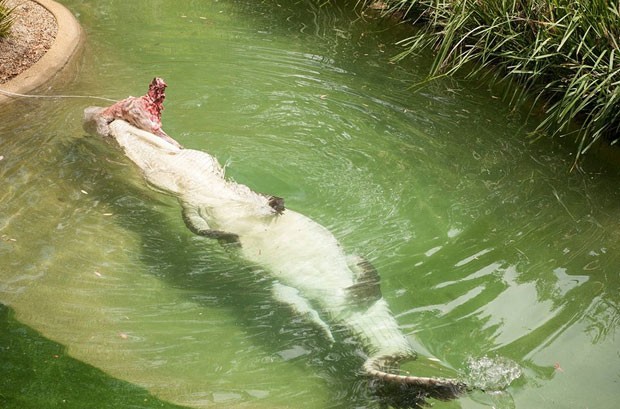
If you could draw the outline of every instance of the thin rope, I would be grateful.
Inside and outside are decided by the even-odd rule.
[[[82,98],[95,99],[102,100],[110,102],[117,102],[117,100],[102,97],[86,95],[40,95],[24,94],[16,93],[0,89],[0,94],[2,94],[13,97],[32,98],[46,98],[50,99],[59,98]]]

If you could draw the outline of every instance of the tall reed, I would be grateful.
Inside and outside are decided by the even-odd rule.
[[[0,0],[0,39],[7,37],[10,33],[13,21],[12,15],[13,9],[7,6],[7,0]]]
[[[429,78],[454,74],[467,64],[469,77],[477,76],[492,66],[495,80],[513,79],[520,87],[511,102],[518,104],[533,95],[538,103],[543,103],[545,118],[537,128],[537,132],[553,135],[576,135],[578,143],[577,157],[585,153],[601,138],[606,137],[613,143],[620,138],[620,0],[387,0],[382,3],[385,13],[404,13],[420,26],[413,36],[399,42],[407,49],[398,58],[417,53],[424,48],[431,48],[436,52]],[[378,2],[364,1],[367,5]]]

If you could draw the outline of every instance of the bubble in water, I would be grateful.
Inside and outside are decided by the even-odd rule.
[[[509,359],[502,357],[492,357],[484,356],[480,358],[469,358],[467,362],[467,372],[468,382],[470,386],[487,391],[495,391],[504,389],[512,383],[516,379],[522,376],[522,371],[519,365],[515,362]]]

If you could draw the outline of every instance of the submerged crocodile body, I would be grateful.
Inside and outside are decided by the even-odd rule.
[[[89,107],[85,110],[84,121],[85,129],[100,135],[113,138],[123,150],[126,156],[140,169],[148,183],[156,189],[178,198],[187,227],[196,234],[217,239],[237,248],[243,257],[266,268],[276,280],[273,290],[274,296],[319,326],[329,339],[333,341],[331,329],[334,325],[344,326],[361,342],[368,357],[363,366],[363,372],[374,379],[415,388],[423,393],[445,398],[455,397],[466,389],[466,384],[453,379],[408,376],[387,372],[386,366],[403,359],[414,358],[415,354],[407,338],[401,331],[387,303],[380,293],[378,275],[369,263],[360,258],[347,255],[331,232],[308,217],[284,207],[281,199],[257,193],[246,186],[227,179],[222,168],[214,157],[205,152],[183,148],[150,132],[139,129],[121,119],[101,120],[106,108]]]

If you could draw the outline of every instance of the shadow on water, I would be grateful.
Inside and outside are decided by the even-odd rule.
[[[167,409],[181,409],[182,407],[159,400],[143,389],[127,382],[116,379],[89,365],[68,356],[65,347],[44,337],[34,330],[14,319],[14,311],[10,308],[0,303],[0,374],[0,406],[4,409],[36,409],[60,407],[64,408],[87,409],[121,408],[136,409],[160,408]]]
[[[78,163],[73,171],[97,187],[90,195],[92,199],[106,203],[113,209],[119,224],[138,234],[142,243],[142,253],[138,256],[149,272],[172,288],[187,290],[187,296],[198,305],[230,310],[247,338],[273,356],[278,356],[323,379],[325,384],[331,391],[330,407],[366,407],[377,399],[370,390],[368,380],[359,373],[364,360],[361,348],[344,330],[337,329],[333,332],[337,342],[331,346],[318,328],[313,328],[303,317],[295,316],[288,306],[280,304],[273,299],[271,292],[273,281],[260,267],[251,265],[241,259],[234,250],[222,247],[217,241],[195,236],[184,227],[176,200],[150,190],[142,180],[135,184],[137,171],[116,149],[92,137],[77,140],[67,146],[68,156],[91,157],[96,161],[106,160],[106,170],[90,168],[91,173]],[[172,206],[178,216],[176,223],[152,206],[155,202],[161,210]],[[127,178],[118,175],[134,173]],[[301,351],[301,356],[294,356]]]

